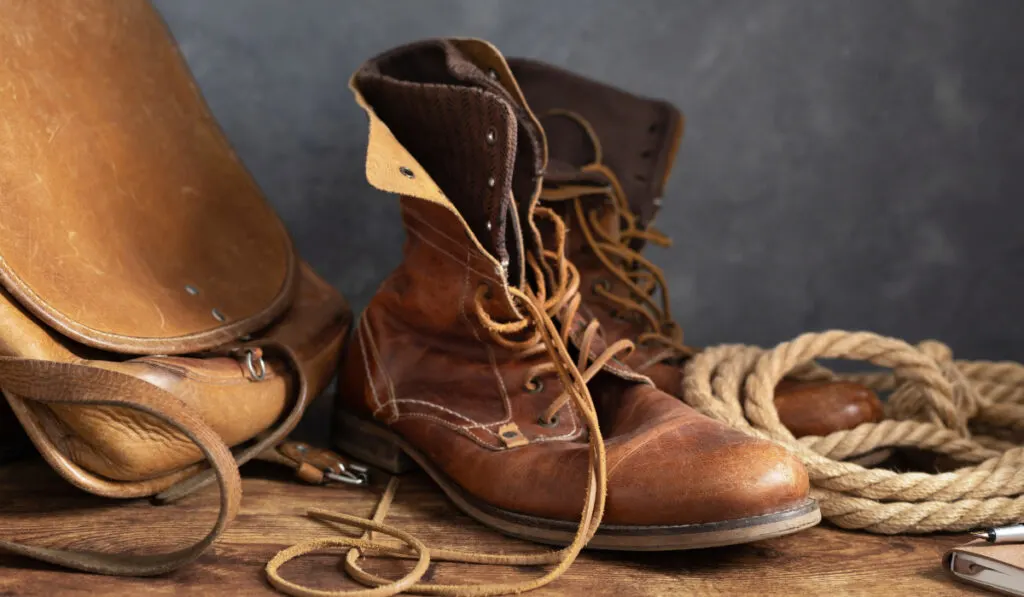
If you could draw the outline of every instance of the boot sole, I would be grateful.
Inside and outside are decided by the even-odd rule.
[[[578,525],[574,522],[538,517],[502,509],[485,503],[469,495],[446,475],[431,464],[427,458],[403,439],[379,424],[344,412],[335,414],[334,444],[337,448],[364,463],[398,475],[418,469],[424,470],[459,509],[479,522],[504,534],[540,543],[561,546],[571,543]],[[747,543],[791,534],[817,525],[821,520],[821,514],[816,501],[808,499],[804,504],[782,511],[756,516],[709,523],[674,525],[616,525],[603,523],[585,548],[594,550],[659,551],[698,549]]]

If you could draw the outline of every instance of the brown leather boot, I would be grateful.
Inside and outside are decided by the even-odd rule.
[[[664,246],[671,241],[651,226],[682,135],[683,119],[678,110],[666,102],[642,98],[546,64],[514,58],[509,63],[532,108],[536,111],[546,132],[550,155],[543,199],[564,218],[570,230],[569,256],[580,271],[584,314],[599,319],[608,339],[629,338],[640,346],[625,361],[636,370],[651,377],[660,389],[681,396],[682,364],[694,349],[682,344],[682,329],[672,317],[665,282],[659,269],[641,254],[647,241]],[[785,380],[776,388],[776,404],[782,422],[797,436],[822,435],[882,419],[882,404],[871,390],[859,384],[826,380],[810,381]]]
[[[360,319],[342,367],[336,413],[335,444],[344,451],[397,474],[413,463],[424,469],[462,511],[503,533],[545,543],[633,550],[683,549],[745,542],[786,534],[814,525],[819,519],[803,467],[781,447],[746,435],[708,419],[662,391],[619,361],[633,345],[625,340],[606,345],[597,322],[580,318],[579,273],[564,255],[564,224],[551,210],[536,206],[547,154],[544,136],[500,53],[479,40],[433,40],[400,47],[369,61],[356,72],[350,85],[371,119],[366,176],[378,189],[399,194],[407,237],[403,261],[381,286]],[[539,225],[555,229],[555,244],[541,245]]]

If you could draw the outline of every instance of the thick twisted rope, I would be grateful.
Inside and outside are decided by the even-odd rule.
[[[955,361],[948,347],[932,340],[913,346],[899,340],[864,332],[832,331],[806,334],[769,350],[751,346],[725,345],[710,348],[691,358],[685,368],[683,394],[685,401],[703,413],[753,435],[778,442],[797,454],[807,468],[812,484],[812,496],[819,500],[823,515],[838,526],[885,534],[955,531],[1020,522],[1024,517],[1024,448],[1018,441],[1024,429],[1024,366],[1010,362]],[[885,420],[820,437],[795,438],[781,423],[773,401],[775,385],[786,376],[804,379],[839,379],[859,382],[881,392],[889,392]],[[965,465],[953,471],[934,474],[866,468],[845,460],[888,448],[916,448],[943,455]],[[867,361],[892,372],[839,375],[815,363],[820,357]]]

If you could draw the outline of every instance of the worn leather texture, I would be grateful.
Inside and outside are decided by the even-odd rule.
[[[192,560],[206,548],[234,516],[241,494],[237,466],[280,444],[333,375],[351,317],[347,302],[296,256],[287,232],[213,120],[164,24],[146,0],[64,2],[55,0],[0,3],[0,115],[0,388],[8,405],[0,413],[0,443],[16,445],[27,436],[51,466],[74,485],[98,495],[121,498],[151,496],[170,501],[217,480],[222,490],[221,514],[212,532],[189,549],[147,558],[76,554],[1,542],[0,548],[83,570],[113,574],[157,574]]]
[[[8,292],[42,321],[80,343],[129,354],[198,352],[266,326],[287,308],[294,285],[296,263],[289,236],[213,120],[161,19],[146,2],[87,0],[82,2],[20,1],[0,3],[0,78],[6,87],[0,98],[4,124],[0,129],[0,278]]]
[[[294,401],[295,393],[293,364],[274,357],[266,357],[266,378],[258,383],[251,380],[240,358],[213,355],[143,356],[126,360],[108,360],[45,329],[26,312],[7,300],[0,302],[0,319],[6,324],[0,332],[0,355],[81,364],[128,374],[169,391],[198,412],[228,445],[235,445],[253,438],[283,417]],[[109,493],[90,480],[95,474],[107,480],[130,482],[120,486],[125,495],[156,493],[182,477],[180,470],[201,460],[199,452],[189,440],[160,423],[120,407],[82,407],[74,405],[44,405],[8,393],[8,397],[39,450],[65,462],[74,484],[97,493]],[[329,380],[349,322],[348,308],[337,293],[303,265],[295,304],[280,321],[260,333],[259,338],[281,342],[294,348],[310,381],[312,396],[323,390]]]
[[[594,148],[586,137],[580,135],[576,126],[562,118],[546,118],[552,110],[569,109],[579,113],[591,123],[602,142],[603,160],[619,177],[633,212],[640,217],[641,223],[648,224],[655,218],[666,183],[674,164],[683,125],[683,115],[673,106],[665,101],[640,97],[548,64],[523,58],[512,58],[509,63],[531,106],[540,117],[547,134],[551,160],[577,165],[592,161]]]
[[[567,403],[552,421],[541,420],[541,414],[565,389],[553,374],[532,379],[530,370],[552,357],[544,352],[527,355],[498,343],[478,316],[478,307],[501,322],[522,318],[508,292],[521,282],[496,253],[495,242],[529,251],[541,245],[535,219],[537,188],[531,195],[511,194],[516,176],[509,168],[532,167],[533,160],[507,154],[546,147],[542,130],[528,125],[534,119],[514,80],[506,79],[504,60],[493,47],[476,45],[471,53],[460,41],[427,41],[389,51],[358,70],[351,83],[358,101],[369,113],[372,131],[388,131],[388,144],[369,143],[368,169],[409,170],[414,177],[369,177],[373,184],[392,179],[403,185],[402,214],[407,237],[400,266],[384,281],[359,320],[342,365],[337,411],[374,419],[405,439],[476,500],[508,511],[568,521],[577,519],[584,500],[589,448],[579,412]],[[647,525],[711,522],[784,510],[804,502],[808,490],[806,472],[785,450],[735,431],[703,417],[622,364],[611,360],[589,383],[608,453],[608,502],[604,520],[610,524]],[[497,219],[522,214],[518,228],[506,222],[504,235],[496,235]],[[446,171],[457,166],[484,169],[461,177]],[[485,189],[505,189],[496,195],[481,195],[475,182],[483,178]],[[416,112],[394,114],[396,106],[415,102]],[[521,142],[524,135],[538,135],[530,143]],[[581,326],[580,318],[559,325]],[[537,280],[524,275],[523,287]],[[464,162],[443,163],[464,156]]]
[[[675,107],[661,100],[644,98],[541,62],[514,58],[509,62],[530,105],[542,115],[554,175],[545,179],[583,192],[581,203],[586,218],[593,212],[611,237],[617,236],[621,220],[607,208],[605,191],[612,182],[601,173],[580,169],[597,161],[608,166],[624,190],[631,210],[641,227],[651,227],[661,205],[661,195],[674,163],[683,132],[683,116]],[[787,379],[776,388],[776,402],[782,422],[797,436],[822,435],[882,419],[882,405],[873,391],[859,384],[842,382],[801,383]],[[648,330],[647,323],[635,313],[626,313],[601,295],[605,291],[634,301],[630,290],[613,275],[587,242],[573,202],[560,200],[549,203],[565,219],[570,230],[569,255],[580,272],[585,316],[598,319],[609,338],[639,339]],[[651,378],[664,392],[682,396],[682,359],[665,359],[662,344],[641,345],[625,361],[633,368]],[[569,111],[583,118],[582,123],[560,111]],[[643,250],[643,242],[631,242],[632,249]],[[592,126],[591,134],[582,127]],[[600,142],[597,148],[592,135]]]

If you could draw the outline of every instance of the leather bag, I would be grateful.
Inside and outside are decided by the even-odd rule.
[[[0,409],[0,444],[14,445],[25,435],[57,473],[84,491],[113,498],[156,497],[171,501],[215,480],[221,488],[220,513],[213,529],[194,545],[172,553],[142,556],[67,551],[24,545],[0,538],[0,549],[76,569],[107,574],[152,575],[172,570],[198,557],[233,519],[242,497],[237,465],[273,450],[297,424],[310,399],[327,386],[352,317],[345,300],[296,256],[290,236],[218,128],[162,20],[145,0],[33,0],[0,3],[0,252],[0,389],[10,408]]]

